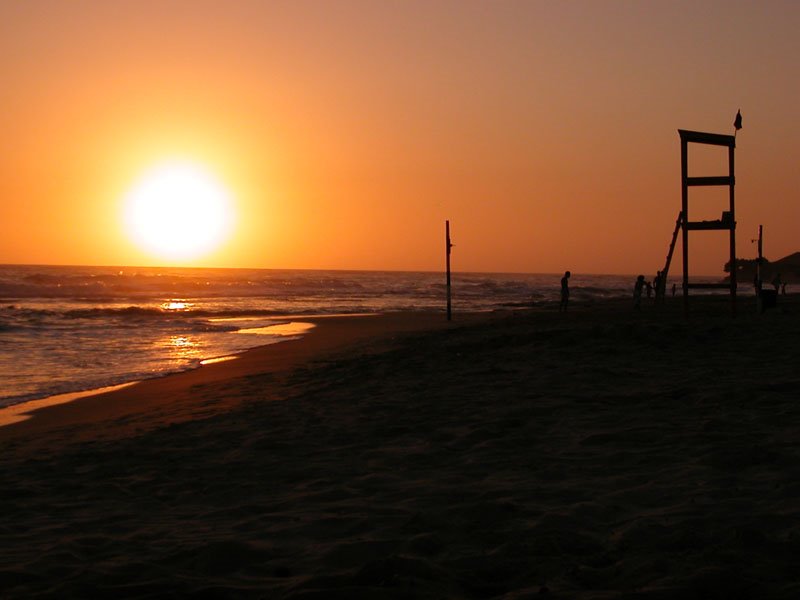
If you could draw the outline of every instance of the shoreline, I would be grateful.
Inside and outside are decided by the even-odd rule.
[[[108,426],[106,431],[93,431],[92,436],[113,437],[124,431],[141,433],[166,421],[173,423],[206,417],[217,412],[225,412],[239,403],[222,400],[216,403],[206,403],[200,411],[192,407],[191,388],[256,375],[284,373],[307,360],[319,359],[326,354],[364,341],[376,342],[386,337],[453,326],[442,313],[408,311],[400,313],[370,313],[303,316],[304,322],[313,325],[300,335],[288,334],[287,339],[247,349],[232,355],[204,360],[195,368],[97,389],[57,395],[0,408],[0,442],[35,436],[67,428],[83,429],[102,423]],[[467,322],[487,313],[475,313],[461,316]],[[84,431],[78,438],[83,439],[88,432]],[[292,319],[281,317],[281,321]]]
[[[275,317],[275,324],[237,330],[233,335],[244,333],[276,336],[271,341],[229,354],[209,357],[201,360],[195,365],[180,370],[163,372],[146,378],[141,377],[97,387],[77,390],[26,399],[0,407],[0,430],[6,426],[32,418],[31,413],[53,406],[76,401],[82,398],[107,394],[146,381],[154,380],[195,370],[211,364],[235,360],[245,353],[262,347],[278,344],[295,339],[299,339],[313,329],[316,325],[310,321],[333,317],[366,317],[377,313],[352,313],[354,314],[306,315],[306,322],[302,321],[303,316],[291,315]],[[222,321],[229,319],[216,319]]]
[[[101,387],[62,393],[38,398],[34,398],[6,406],[0,407],[0,431],[4,427],[30,419],[34,412],[56,406],[76,401],[82,398],[110,393],[140,383],[142,379],[130,381]],[[170,373],[161,376],[166,376],[174,373]]]

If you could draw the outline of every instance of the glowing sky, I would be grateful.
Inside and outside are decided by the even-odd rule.
[[[680,203],[679,128],[732,134],[735,111],[741,107],[745,125],[736,138],[738,255],[752,258],[758,225],[765,225],[765,255],[772,260],[798,250],[800,119],[800,2],[451,1],[113,1],[7,0],[0,5],[0,263],[140,265],[159,263],[125,237],[121,201],[142,172],[158,161],[175,157],[202,163],[229,187],[238,211],[237,228],[230,241],[196,264],[238,267],[382,269],[441,269],[445,218],[451,220],[455,270],[484,271],[654,273],[663,263]],[[692,234],[692,272],[719,273],[729,250],[724,232]],[[724,174],[724,160],[701,155],[702,175]],[[724,202],[708,193],[708,219],[718,216]]]

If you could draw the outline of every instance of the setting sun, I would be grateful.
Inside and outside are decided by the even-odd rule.
[[[232,229],[234,214],[230,194],[223,184],[201,166],[186,162],[167,162],[159,165],[146,172],[134,185],[126,196],[124,202],[124,219],[126,228],[130,236],[139,247],[159,258],[182,261],[198,258],[211,252],[226,240]]]

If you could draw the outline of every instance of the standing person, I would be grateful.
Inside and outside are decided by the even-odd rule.
[[[645,279],[643,275],[639,275],[635,283],[633,296],[634,298],[634,307],[636,310],[640,310],[641,304],[642,292],[645,285]]]
[[[569,279],[571,276],[571,271],[566,271],[564,275],[561,279],[561,298],[559,308],[559,312],[566,312],[567,310],[569,298]]]
[[[775,289],[777,296],[777,294],[782,283],[781,276],[780,274],[777,274],[775,278],[771,282]]]

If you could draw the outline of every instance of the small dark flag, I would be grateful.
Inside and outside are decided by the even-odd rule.
[[[734,126],[737,131],[742,128],[742,117],[739,109],[737,112],[734,122]]]

